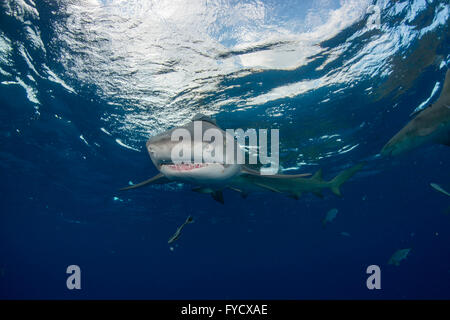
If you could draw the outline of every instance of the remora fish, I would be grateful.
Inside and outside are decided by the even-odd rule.
[[[450,193],[444,190],[442,187],[435,183],[430,183],[431,188],[432,187],[436,190],[448,196],[450,196]]]
[[[408,249],[401,249],[396,251],[391,257],[388,262],[388,264],[392,264],[396,266],[399,266],[400,262],[405,259],[406,259],[408,255],[411,250],[411,248],[406,248]]]
[[[328,211],[325,217],[322,221],[322,226],[325,227],[327,223],[331,223],[336,217],[338,213],[338,209],[334,208]]]
[[[168,240],[168,244],[170,244],[179,239],[181,235],[181,232],[185,225],[189,224],[193,222],[193,218],[190,216],[188,216],[188,217],[184,223],[179,227],[177,229],[173,236]]]
[[[422,111],[394,136],[389,141],[383,148],[380,153],[384,156],[395,156],[409,150],[414,149],[427,143],[439,143],[450,147],[450,68],[446,73],[444,85],[441,94],[436,102]]]
[[[180,142],[171,140],[171,136],[174,130],[181,128],[188,130],[191,134],[192,140],[183,143],[189,143],[194,151],[210,148],[211,142],[202,141],[198,142],[194,139],[194,122],[201,122],[202,136],[207,129],[214,128],[221,132],[224,144],[230,135],[218,127],[212,119],[199,113],[186,125],[172,129],[150,138],[147,142],[146,146],[152,161],[160,173],[153,177],[138,184],[125,187],[119,190],[128,190],[151,184],[161,184],[173,181],[187,182],[197,186],[192,190],[197,192],[211,194],[214,200],[224,204],[222,191],[227,188],[239,192],[245,198],[249,192],[258,191],[269,191],[286,194],[293,198],[298,199],[302,193],[310,192],[322,197],[321,190],[328,188],[337,195],[341,196],[340,186],[362,168],[362,163],[343,171],[330,181],[322,180],[322,172],[320,169],[313,177],[305,178],[309,173],[304,174],[288,175],[277,174],[273,175],[263,175],[258,171],[252,169],[245,165],[233,161],[211,162],[204,158],[202,163],[195,163],[195,154],[191,154],[190,158],[185,160],[189,163],[176,164],[171,160],[172,152]],[[240,147],[237,142],[232,145],[235,150]]]

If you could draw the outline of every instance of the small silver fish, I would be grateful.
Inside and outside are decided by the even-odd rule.
[[[184,223],[179,227],[177,229],[173,236],[168,240],[168,244],[170,244],[179,239],[181,235],[181,232],[185,225],[189,224],[193,222],[193,218],[190,216],[188,216],[188,217]]]

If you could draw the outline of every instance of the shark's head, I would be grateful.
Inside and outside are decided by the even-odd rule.
[[[427,139],[427,137],[430,132],[425,128],[418,126],[418,122],[416,118],[407,125],[389,140],[387,144],[382,148],[381,153],[382,156],[396,156],[411,150],[423,144]]]
[[[444,84],[440,95],[437,101],[427,107],[418,114],[404,127],[393,137],[388,142],[381,151],[381,155],[386,156],[395,156],[415,148],[428,142],[434,142],[443,143],[447,145],[450,144],[448,135],[450,123],[450,69],[447,69]]]
[[[405,138],[406,137],[400,137],[400,139],[397,135],[392,138],[389,141],[382,149],[380,153],[381,153],[382,156],[395,156],[413,148],[413,145],[412,145],[410,140]]]
[[[227,157],[224,146],[226,142],[226,138],[227,134],[217,126],[213,120],[206,116],[202,115],[196,115],[191,122],[183,126],[177,127],[162,133],[151,138],[147,141],[146,146],[152,161],[159,171],[172,180],[177,180],[207,184],[222,183],[227,180],[232,178],[240,172],[240,166]],[[215,142],[215,138],[211,139],[203,139],[205,132],[209,132],[221,137],[222,141]],[[222,146],[223,156],[219,156],[212,150],[216,150],[218,145]]]

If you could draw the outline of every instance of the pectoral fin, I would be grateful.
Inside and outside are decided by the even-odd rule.
[[[239,189],[232,187],[227,187],[232,190],[240,193],[241,197],[245,199],[246,197],[247,199],[248,193]]]
[[[160,173],[149,179],[144,181],[137,184],[135,184],[119,189],[121,191],[133,189],[145,186],[149,184],[155,183],[157,184],[166,183],[170,181],[161,173]]]

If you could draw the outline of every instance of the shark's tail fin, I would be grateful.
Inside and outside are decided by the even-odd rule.
[[[333,193],[341,197],[340,186],[349,179],[358,171],[364,166],[364,163],[360,163],[350,168],[345,170],[338,174],[335,178],[330,181],[330,188]]]

